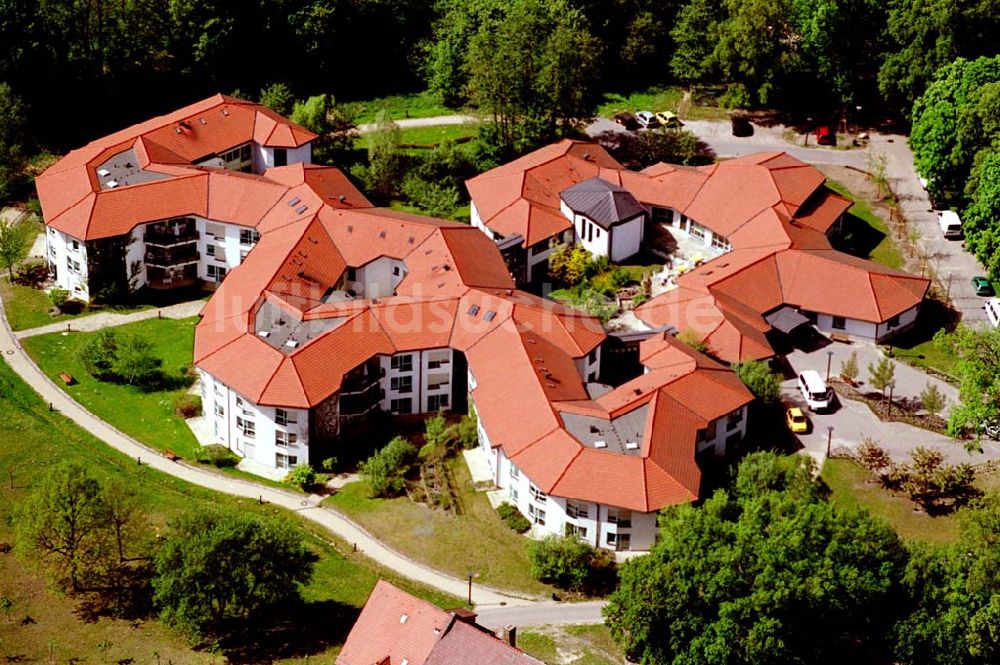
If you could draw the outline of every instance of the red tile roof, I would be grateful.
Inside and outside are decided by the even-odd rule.
[[[544,665],[542,662],[513,647],[489,633],[474,626],[462,622],[456,621],[445,635],[434,647],[424,665]]]

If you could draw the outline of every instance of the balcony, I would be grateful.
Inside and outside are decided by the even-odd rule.
[[[146,285],[150,289],[160,290],[187,287],[196,285],[200,280],[196,277],[179,276],[177,277],[166,277],[154,279],[148,279]]]
[[[166,250],[155,246],[149,248],[145,255],[145,265],[158,268],[167,268],[199,263],[200,253],[192,246],[185,245],[171,250]]]
[[[148,246],[165,247],[163,248],[196,242],[200,236],[199,232],[193,228],[178,228],[176,226],[174,230],[160,230],[149,228],[145,231],[144,237],[144,241]]]

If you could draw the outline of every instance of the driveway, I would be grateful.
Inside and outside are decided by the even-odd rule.
[[[883,422],[864,403],[839,397],[833,412],[821,414],[808,412],[797,386],[797,380],[792,378],[782,382],[782,398],[801,407],[808,413],[813,426],[811,432],[797,437],[804,448],[820,465],[826,460],[828,429],[832,427],[831,449],[842,448],[853,451],[866,437],[876,440],[896,462],[909,462],[909,452],[919,446],[941,450],[949,464],[964,463],[979,464],[1000,459],[1000,443],[983,440],[983,453],[968,453],[962,443],[947,436],[899,422]],[[833,343],[825,348],[808,353],[797,350],[786,356],[795,373],[811,368],[825,378],[828,359],[831,358],[831,376],[839,375],[840,363],[853,352],[857,352],[860,381],[866,382],[868,378],[867,366],[884,356],[873,344],[858,343],[850,344]],[[900,362],[896,362],[894,400],[905,398],[919,400],[919,394],[928,383],[937,385],[951,405],[958,400],[956,388]]]

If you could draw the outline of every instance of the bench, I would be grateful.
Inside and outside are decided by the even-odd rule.
[[[67,386],[75,384],[75,378],[70,374],[66,372],[60,372],[58,375],[60,379]]]
[[[170,449],[166,449],[162,452],[162,456],[166,458],[171,461],[176,461],[180,459],[180,457]]]
[[[829,334],[831,341],[844,343],[845,344],[851,344],[852,340],[847,334],[834,332]]]

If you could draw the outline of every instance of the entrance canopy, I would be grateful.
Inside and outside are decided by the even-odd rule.
[[[775,329],[783,333],[788,334],[800,326],[811,323],[810,319],[801,314],[798,310],[790,306],[784,306],[764,316],[765,321]]]

